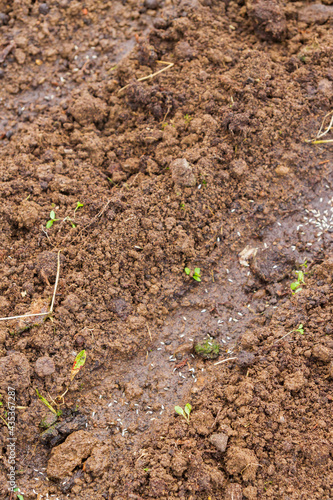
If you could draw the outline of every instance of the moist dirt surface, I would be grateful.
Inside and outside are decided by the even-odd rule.
[[[304,141],[314,137],[333,106],[332,2],[177,0],[69,1],[0,0],[0,264],[0,317],[42,314],[0,322],[0,499],[26,499],[138,500],[149,499],[213,500],[308,499],[333,500],[332,380],[333,376],[332,280],[333,270],[333,169],[331,143],[314,145]],[[9,444],[13,397],[15,401],[15,493],[8,490],[13,454]],[[70,383],[73,360],[84,349],[87,362]],[[296,270],[304,272],[298,293],[292,294],[290,284],[296,281]],[[193,407],[188,420],[173,410],[188,403]],[[54,413],[39,399],[36,391],[50,403]],[[199,267],[201,281],[195,281],[194,269]],[[53,315],[48,314],[55,289]]]

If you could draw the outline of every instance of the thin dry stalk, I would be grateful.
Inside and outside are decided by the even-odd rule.
[[[5,321],[24,318],[41,316],[45,316],[50,315],[53,313],[53,309],[56,295],[57,288],[60,274],[60,253],[61,251],[59,249],[58,254],[57,271],[55,284],[53,294],[50,310],[47,312],[42,313],[28,314],[9,317],[0,318],[0,321]]]
[[[136,82],[139,82],[154,78],[156,76],[169,69],[173,66],[174,66],[174,63],[158,60],[157,63],[168,65],[167,66],[154,73],[148,75],[144,77],[142,77],[136,80]],[[119,93],[130,86],[131,85],[133,85],[133,83],[130,83],[125,86],[121,88],[118,92]]]
[[[148,323],[146,323],[147,328],[150,339],[152,342],[152,337],[149,327]]]
[[[235,360],[238,358],[236,357],[230,357],[232,358],[227,358],[220,361],[216,363],[214,363],[215,366],[231,360]]]
[[[324,136],[330,131],[333,126],[333,111],[331,111],[325,115],[319,130],[315,138],[314,139],[306,140],[305,142],[316,144],[326,143],[333,142],[333,139],[317,140]],[[326,120],[330,115],[331,117],[328,127],[322,132],[324,125]]]

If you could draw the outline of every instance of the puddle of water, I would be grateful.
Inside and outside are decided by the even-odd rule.
[[[240,266],[238,255],[226,255],[224,259],[215,267],[211,283],[195,284],[178,302],[180,306],[175,313],[169,315],[163,326],[150,331],[153,342],[146,355],[129,361],[114,363],[112,372],[100,385],[101,396],[90,418],[90,424],[97,423],[122,434],[132,441],[140,438],[140,434],[166,415],[174,412],[174,406],[182,403],[186,394],[189,400],[191,391],[201,387],[212,362],[206,362],[193,354],[192,346],[194,341],[212,336],[221,344],[220,359],[232,356],[238,337],[256,322],[260,316],[251,297],[244,291],[244,287],[252,276],[251,268]],[[325,183],[317,188],[307,200],[307,208],[303,210],[297,207],[297,212],[286,215],[265,231],[261,242],[254,239],[247,242],[250,247],[257,247],[260,252],[279,246],[293,250],[298,250],[303,260],[310,259],[325,247],[325,235],[333,234],[333,194],[329,184]],[[133,382],[142,389],[142,394],[130,400],[123,388],[126,383]],[[274,310],[278,305],[269,304],[265,298],[261,304]],[[136,435],[129,438],[131,430]],[[106,388],[113,384],[112,390]]]

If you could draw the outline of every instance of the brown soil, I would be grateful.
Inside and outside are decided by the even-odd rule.
[[[45,4],[29,0],[0,2],[0,101],[1,249],[0,316],[4,317],[48,311],[57,275],[57,252],[61,249],[60,272],[53,317],[0,323],[0,415],[6,420],[8,385],[16,391],[16,481],[26,500],[46,498],[95,500],[148,499],[225,500],[254,499],[332,499],[333,438],[331,428],[333,361],[332,323],[332,160],[329,145],[312,146],[303,140],[314,136],[333,104],[332,39],[332,2],[243,1],[191,0],[99,1],[51,0]],[[84,348],[88,362],[73,381],[56,418],[37,397],[36,390],[50,401],[66,391],[75,355]],[[6,500],[15,498],[8,493],[8,429],[1,419],[0,496]],[[220,359],[201,359],[193,345],[206,339],[220,343]],[[306,258],[308,262],[303,290],[292,296],[289,284]],[[174,412],[174,406],[192,404],[189,424]],[[245,268],[238,254],[246,247],[258,249]],[[184,274],[184,267],[201,269],[201,283]],[[47,230],[51,209],[58,220]],[[279,340],[303,323],[304,334],[294,332]],[[149,79],[137,81],[164,68],[163,72]],[[214,365],[228,356],[237,359]]]

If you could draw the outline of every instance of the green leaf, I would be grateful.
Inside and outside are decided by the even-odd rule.
[[[295,290],[300,287],[300,283],[298,281],[296,282],[291,283],[290,288],[291,286],[291,290]]]
[[[39,398],[50,410],[50,411],[56,415],[57,415],[57,413],[49,403],[39,392],[37,388],[36,387],[36,392]]]
[[[194,275],[199,276],[200,276],[200,270],[201,272],[200,268],[195,268],[194,271]]]
[[[83,350],[79,352],[75,359],[71,372],[71,381],[73,380],[76,375],[84,365],[86,360],[86,352],[87,351]]]
[[[77,202],[77,205],[74,211],[74,215],[79,208],[84,206],[85,205],[79,202]]]
[[[190,273],[190,269],[187,267],[185,267],[184,271],[188,276]]]
[[[76,228],[76,225],[72,222],[71,221],[72,228]]]
[[[17,494],[17,496],[18,500],[24,500],[24,499],[23,495],[19,494]]]
[[[185,405],[185,412],[188,416],[188,418],[192,409],[191,405],[188,403]]]
[[[199,282],[201,282],[201,280],[197,275],[193,275],[193,279]]]
[[[186,418],[187,418],[183,409],[179,406],[175,406],[174,409],[177,414],[181,415]]]
[[[49,220],[46,225],[47,230],[48,229],[52,227],[53,225],[53,220]]]
[[[56,214],[55,216],[55,212],[53,209],[50,213],[50,219],[55,220]]]

